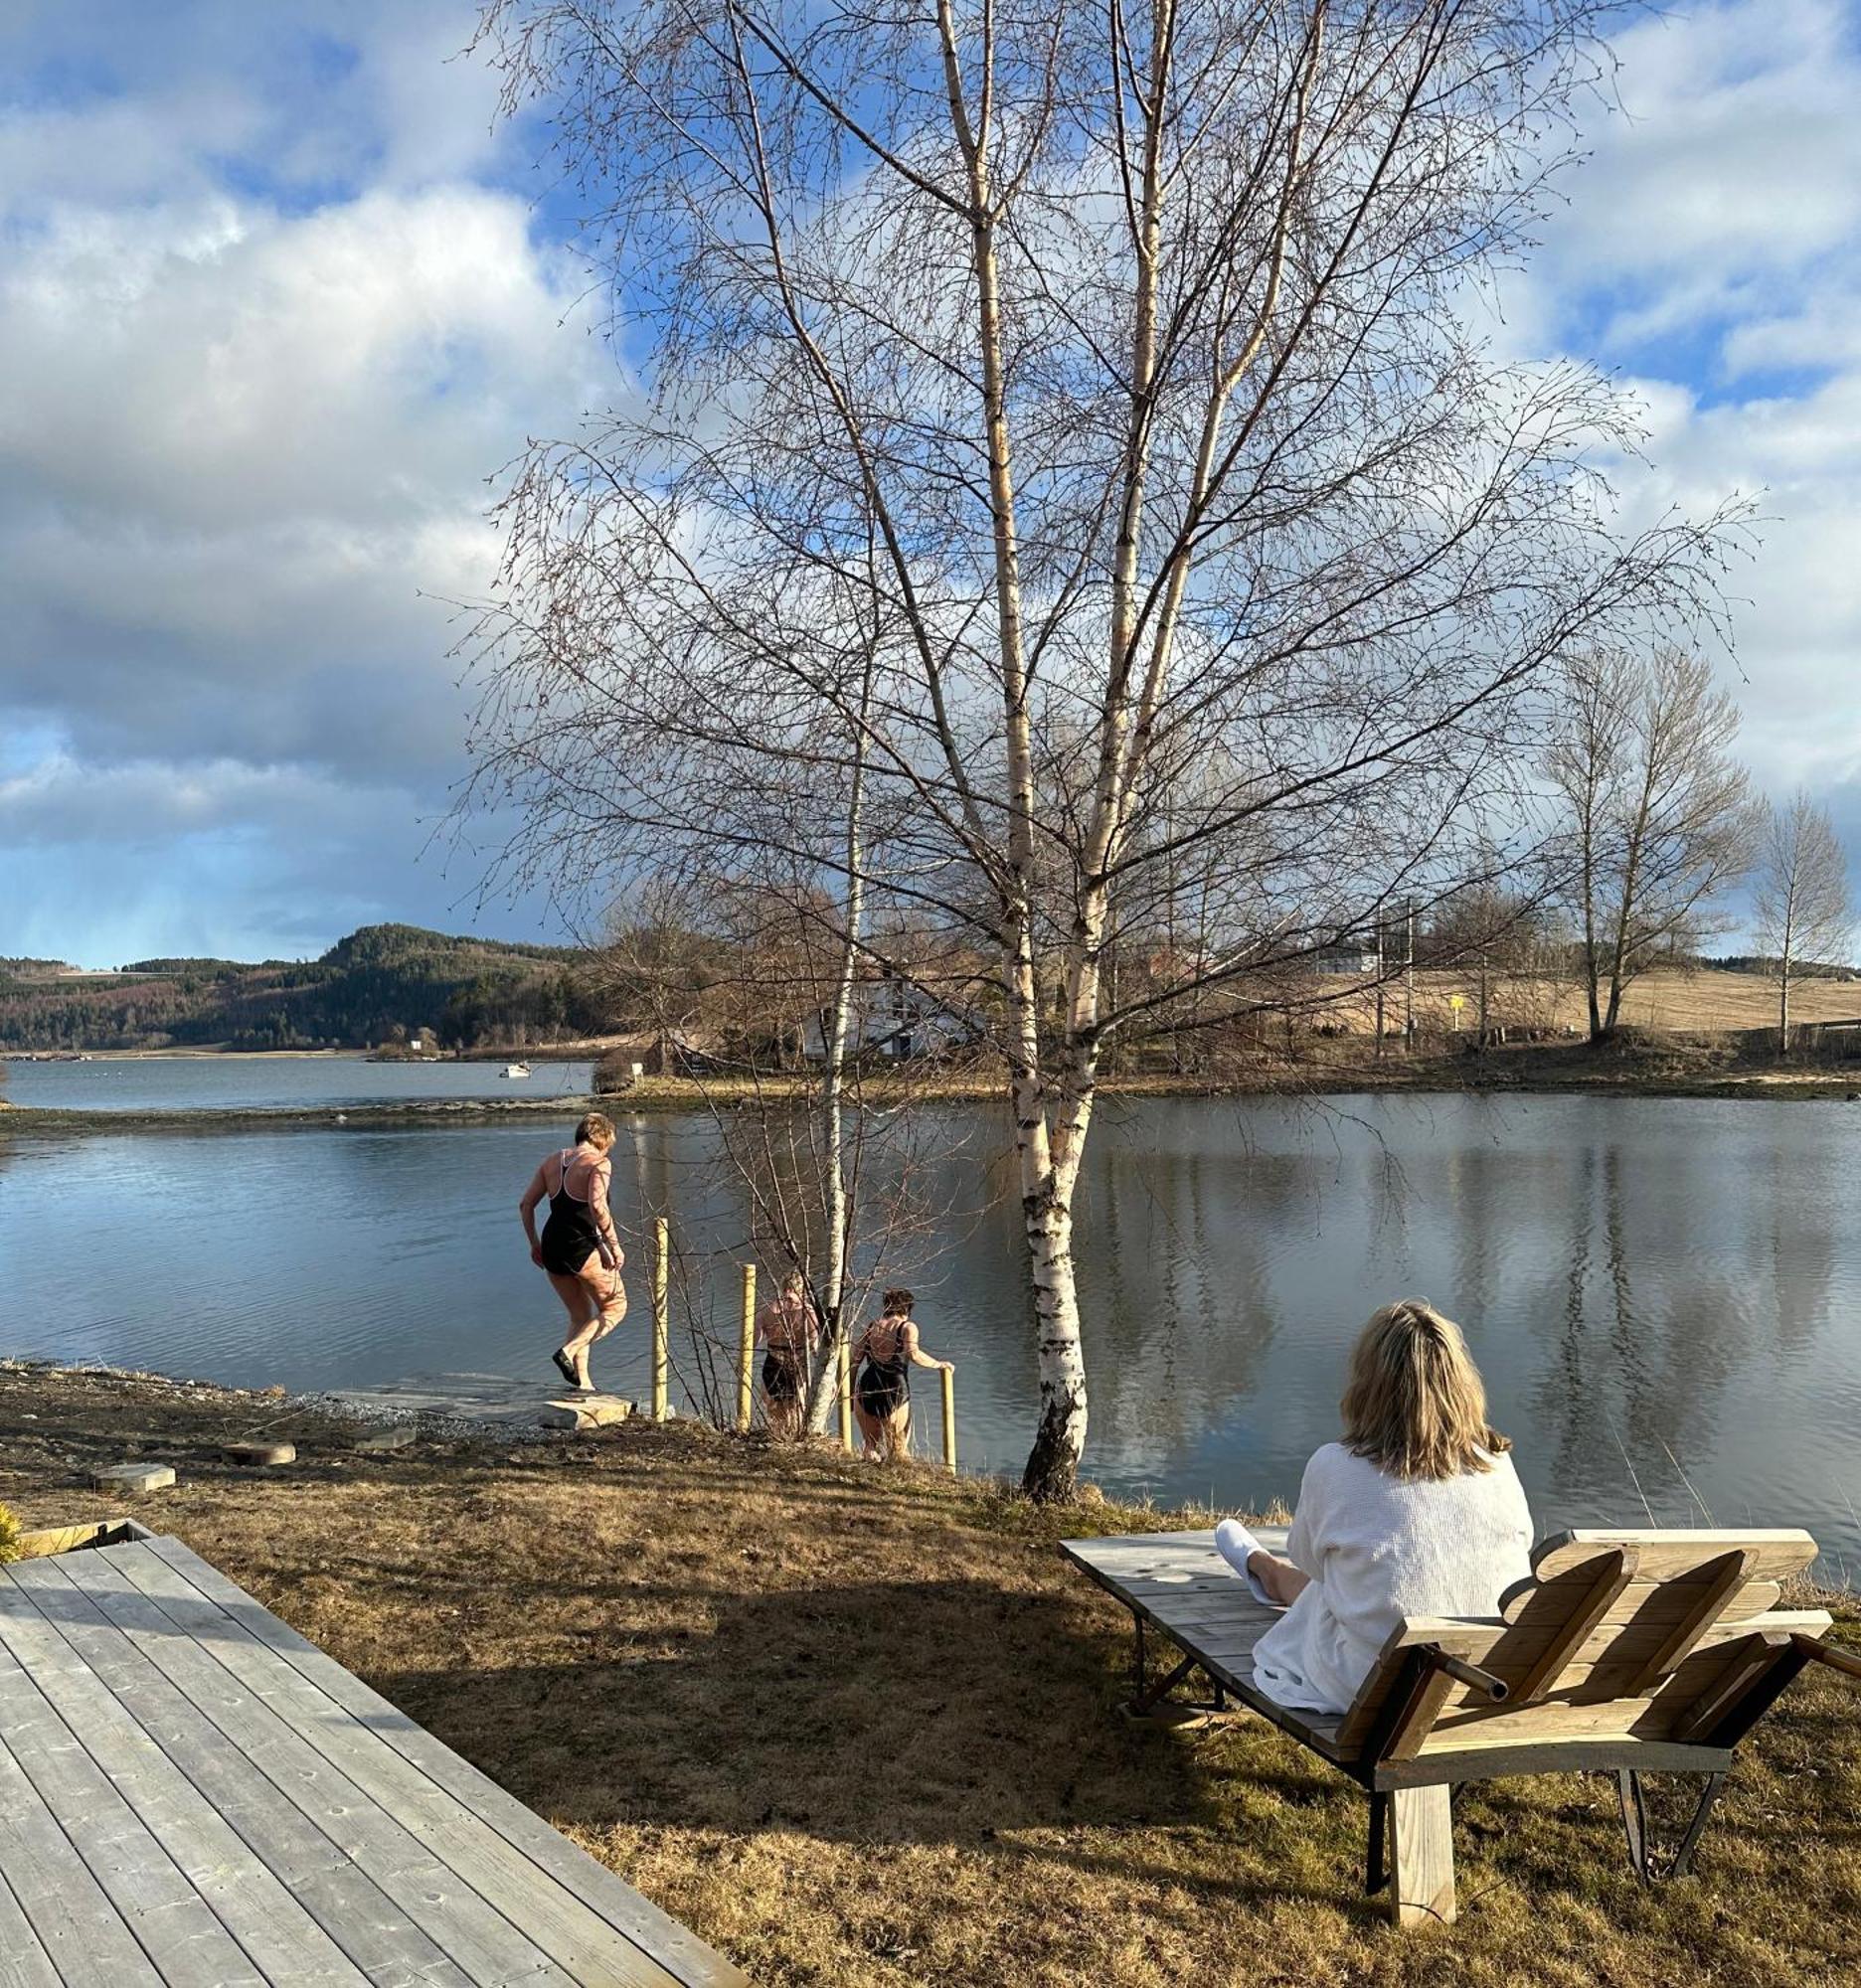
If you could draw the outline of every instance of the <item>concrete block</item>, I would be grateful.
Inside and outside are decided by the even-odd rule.
[[[156,1463],[125,1463],[94,1469],[90,1474],[90,1482],[94,1488],[117,1491],[128,1495],[139,1495],[174,1486],[177,1476],[172,1466]]]
[[[354,1449],[361,1453],[381,1453],[394,1451],[413,1445],[416,1439],[416,1429],[410,1424],[396,1424],[372,1430],[356,1439]]]
[[[229,1442],[223,1446],[222,1454],[228,1461],[250,1465],[277,1466],[292,1463],[296,1458],[296,1451],[293,1443],[249,1440]]]
[[[626,1400],[604,1395],[565,1397],[553,1401],[540,1410],[539,1421],[546,1427],[582,1430],[617,1424],[625,1421],[633,1411],[633,1405]]]

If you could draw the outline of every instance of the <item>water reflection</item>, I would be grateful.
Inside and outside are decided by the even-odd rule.
[[[1427,1294],[1462,1320],[1545,1525],[1627,1520],[1806,1523],[1861,1571],[1854,1423],[1861,1417],[1861,1336],[1856,1335],[1861,1200],[1852,1115],[1835,1106],[1680,1100],[1389,1098],[1329,1107],[1146,1100],[1104,1114],[1082,1188],[1078,1236],[1092,1401],[1091,1471],[1118,1492],[1234,1500],[1292,1494],[1308,1451],[1334,1433],[1345,1349],[1372,1305],[1408,1291]],[[474,1128],[0,1140],[0,1340],[8,1350],[308,1387],[445,1368],[533,1372],[554,1344],[554,1300],[526,1257],[513,1204],[536,1162],[571,1126],[530,1122]],[[876,1196],[907,1182],[934,1233],[903,1233],[861,1270],[914,1283],[929,1344],[958,1360],[962,1452],[972,1468],[1019,1468],[1037,1394],[1004,1124],[988,1109],[951,1109],[925,1117],[873,1157]],[[734,1343],[737,1263],[763,1224],[720,1160],[722,1133],[707,1119],[622,1116],[614,1186],[635,1305],[602,1370],[613,1386],[644,1389],[647,1244],[653,1216],[670,1210],[679,1242],[678,1311]],[[75,1199],[111,1209],[115,1246],[76,1300],[50,1242]],[[794,1158],[773,1153],[757,1193],[799,1194]],[[679,1354],[690,1389],[703,1364]]]

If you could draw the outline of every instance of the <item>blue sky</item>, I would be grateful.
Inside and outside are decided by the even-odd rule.
[[[108,964],[154,952],[308,954],[359,922],[392,917],[530,937],[555,932],[541,904],[474,906],[478,862],[428,840],[464,763],[465,710],[446,599],[481,595],[495,556],[485,482],[531,433],[558,432],[617,391],[530,132],[495,127],[493,79],[462,51],[474,14],[465,0],[10,0],[0,13],[0,949]],[[1535,357],[1569,351],[1613,368],[1646,399],[1652,463],[1625,493],[1637,510],[1762,492],[1764,549],[1736,576],[1745,756],[1768,791],[1807,783],[1861,850],[1861,19],[1834,0],[1769,0],[1677,10],[1622,36],[1621,113],[1591,121],[1591,154],[1528,276],[1505,285],[1502,340]]]

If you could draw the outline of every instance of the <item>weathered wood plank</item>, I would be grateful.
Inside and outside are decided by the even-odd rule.
[[[162,1845],[134,1813],[10,1653],[0,1652],[0,1724],[9,1753],[159,1975],[174,1984],[215,1983],[217,1988],[267,1988],[254,1965],[192,1887]]]
[[[136,1646],[131,1630],[119,1627],[73,1584],[63,1565],[52,1562],[12,1571],[16,1581],[153,1740],[178,1764],[230,1827],[377,1988],[472,1988],[469,1981],[347,1854]]]
[[[62,1983],[46,1951],[0,1871],[0,1988],[62,1988]]]
[[[144,1548],[102,1550],[178,1626],[211,1645],[217,1659],[252,1691],[280,1713],[298,1735],[486,1903],[524,1929],[529,1940],[557,1964],[548,1978],[570,1980],[588,1976],[639,1988],[679,1988],[678,1979],[632,1939],[618,1931],[393,1746],[374,1724],[361,1723],[273,1648],[258,1640],[248,1625],[254,1615],[269,1615],[251,1597],[225,1583],[244,1621],[194,1585],[192,1572],[225,1581],[177,1542],[163,1541]],[[181,1565],[159,1553],[158,1547],[171,1550]],[[392,1721],[406,1718],[389,1707]]]
[[[29,1593],[0,1577],[0,1644],[25,1670],[108,1780],[265,1978],[275,1982],[331,1984],[331,1988],[367,1988],[366,1978],[213,1809],[201,1793],[35,1605]]]
[[[749,1977],[549,1825],[516,1798],[255,1601],[176,1539],[152,1540],[149,1551],[181,1574],[269,1651],[280,1657],[455,1801],[470,1810],[532,1864],[547,1872],[624,1938],[640,1944],[687,1988],[750,1988]]]
[[[160,1977],[84,1861],[0,1739],[0,1866],[11,1894],[66,1988],[163,1988]]]
[[[469,1984],[514,1980],[557,1988],[575,1988],[571,1978],[536,1945],[306,1740],[277,1707],[239,1678],[132,1582],[111,1557],[131,1550],[107,1549],[75,1558],[68,1571],[74,1580],[243,1752],[371,1878],[441,1953],[451,1960]]]
[[[1601,1552],[1621,1546],[1636,1550],[1641,1577],[1660,1581],[1695,1574],[1727,1553],[1750,1551],[1755,1555],[1755,1577],[1782,1580],[1809,1568],[1817,1553],[1814,1539],[1802,1529],[1625,1529],[1621,1530],[1578,1529],[1551,1536],[1533,1554],[1534,1574],[1541,1582],[1559,1577]]]
[[[1392,1877],[1390,1895],[1393,1915],[1399,1925],[1450,1924],[1457,1915],[1451,1828],[1451,1796],[1444,1785],[1398,1789],[1391,1796]]]

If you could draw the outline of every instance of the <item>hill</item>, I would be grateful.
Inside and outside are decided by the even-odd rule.
[[[0,963],[0,1051],[130,1049],[215,1045],[247,1049],[365,1047],[430,1028],[446,1046],[543,1042],[594,1032],[602,1019],[578,950],[450,935],[399,923],[361,927],[314,961],[246,963],[210,958],[156,958],[135,962],[115,975],[52,976]]]

